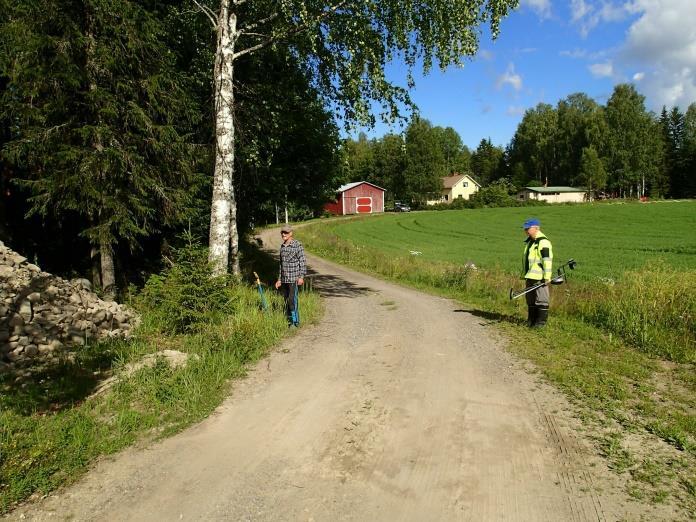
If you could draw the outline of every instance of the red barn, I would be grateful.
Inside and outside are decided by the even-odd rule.
[[[338,215],[358,214],[367,213],[380,213],[384,212],[384,203],[385,189],[368,182],[362,181],[344,185],[337,190],[337,201],[325,204],[324,209],[333,214]]]

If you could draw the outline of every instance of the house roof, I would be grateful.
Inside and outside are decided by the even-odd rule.
[[[337,189],[337,192],[344,192],[362,184],[368,184],[374,187],[386,192],[386,189],[385,189],[374,184],[366,181],[359,181],[357,182],[349,183],[342,186]]]
[[[479,186],[481,185],[468,174],[456,174],[454,175],[446,176],[441,178],[443,182],[443,188],[448,189],[453,187],[460,181],[465,178],[469,178],[472,181]]]
[[[586,189],[577,188],[566,186],[550,186],[548,187],[524,187],[524,190],[545,194],[550,193],[559,193],[582,192],[586,192]]]

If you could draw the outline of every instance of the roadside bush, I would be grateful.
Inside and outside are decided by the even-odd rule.
[[[496,207],[512,207],[519,206],[519,202],[509,194],[509,187],[507,183],[492,183],[490,186],[480,188],[468,201],[467,208]]]
[[[208,260],[207,249],[192,240],[186,245],[176,251],[171,266],[158,275],[152,275],[148,280],[141,294],[134,302],[137,307],[139,302],[150,311],[165,332],[174,333],[189,333],[199,331],[206,325],[218,323],[225,316],[234,313],[234,295],[231,289],[236,282],[228,276],[213,276]]]
[[[458,265],[446,268],[442,273],[436,286],[457,289],[466,290],[472,277],[475,273],[477,269],[473,263],[469,262],[463,265]]]

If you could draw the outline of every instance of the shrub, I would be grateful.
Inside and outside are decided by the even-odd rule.
[[[151,275],[136,303],[141,300],[144,305],[152,310],[163,330],[173,333],[185,333],[199,331],[206,325],[219,322],[225,315],[234,313],[234,297],[230,290],[235,282],[228,276],[213,276],[208,260],[208,250],[190,238],[188,243],[183,247],[174,251],[174,259],[171,266],[158,275]]]

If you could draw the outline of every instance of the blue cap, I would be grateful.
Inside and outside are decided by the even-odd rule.
[[[540,222],[539,219],[535,218],[530,218],[525,221],[522,228],[526,229],[530,228],[534,226],[540,226]]]

